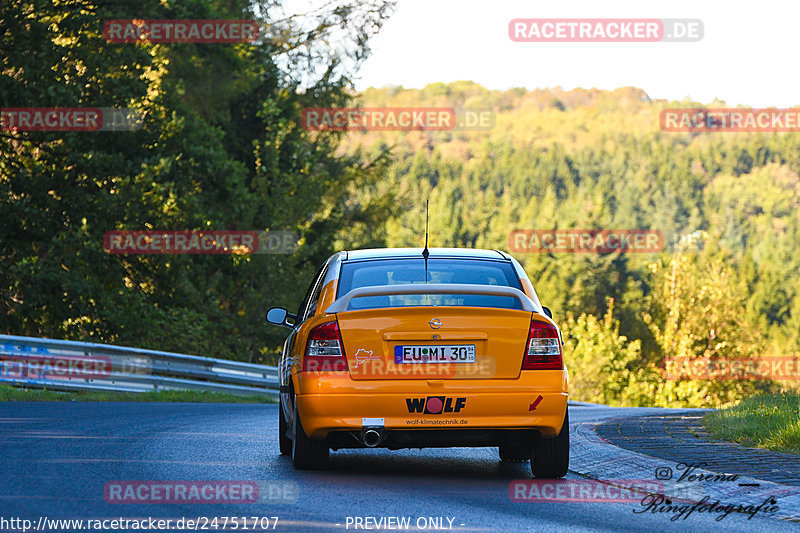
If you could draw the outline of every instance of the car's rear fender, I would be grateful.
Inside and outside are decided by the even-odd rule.
[[[456,427],[460,429],[529,429],[537,431],[546,437],[558,435],[567,405],[568,381],[566,370],[541,370],[537,371],[523,371],[518,379],[468,380],[380,380],[354,381],[344,372],[324,372],[302,373],[295,375],[298,406],[304,426],[313,438],[325,438],[330,432],[339,430],[358,431],[364,427],[365,419],[382,419],[382,427],[387,431]],[[426,403],[432,398],[439,399],[432,413]]]

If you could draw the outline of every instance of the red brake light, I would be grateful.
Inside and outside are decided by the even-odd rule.
[[[557,329],[549,323],[536,321],[532,321],[530,327],[528,339],[522,365],[522,370],[558,370],[563,369],[563,365],[561,345]]]
[[[340,333],[337,321],[322,323],[310,331],[302,367],[302,371],[347,371],[348,369]]]

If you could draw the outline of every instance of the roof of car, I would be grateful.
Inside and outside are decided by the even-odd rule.
[[[346,260],[357,260],[376,259],[422,257],[423,248],[378,248],[374,249],[366,249],[350,251],[345,252],[347,255]],[[508,256],[497,250],[474,249],[462,248],[429,248],[429,258],[461,258],[492,259],[499,260],[508,259]]]

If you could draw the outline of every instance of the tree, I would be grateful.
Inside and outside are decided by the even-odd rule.
[[[302,107],[348,104],[352,99],[352,74],[369,52],[368,42],[390,12],[391,2],[338,2],[302,17],[274,18],[281,4],[240,0],[190,0],[171,5],[154,0],[125,4],[98,4],[90,0],[12,0],[0,6],[3,75],[0,79],[0,107],[132,107],[144,116],[143,128],[129,132],[42,132],[2,131],[0,142],[0,329],[9,333],[96,340],[248,360],[274,352],[282,334],[263,325],[263,309],[269,302],[293,307],[302,298],[310,276],[343,235],[352,235],[354,242],[373,240],[372,232],[391,212],[385,190],[366,199],[354,193],[369,190],[384,173],[387,153],[335,155],[342,134],[307,132],[299,124]],[[249,255],[109,255],[102,249],[103,233],[115,229],[196,230],[206,229],[293,230],[301,236],[298,250],[289,256]],[[101,34],[105,19],[257,19],[265,32],[254,44],[108,43]]]

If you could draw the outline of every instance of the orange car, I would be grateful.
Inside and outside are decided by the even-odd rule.
[[[563,362],[563,341],[547,307],[543,307],[520,263],[501,251],[435,248],[429,249],[382,249],[339,252],[330,257],[318,271],[296,315],[274,306],[265,314],[269,323],[290,328],[279,362],[280,387],[279,436],[281,454],[291,454],[296,469],[324,468],[331,449],[384,447],[389,449],[469,446],[498,447],[501,460],[530,461],[535,477],[562,477],[567,473],[569,457],[568,416],[568,374]]]

